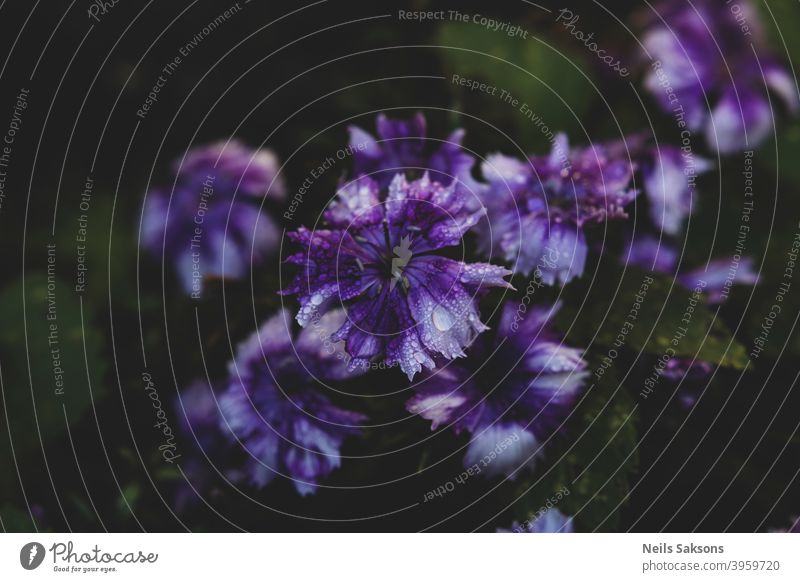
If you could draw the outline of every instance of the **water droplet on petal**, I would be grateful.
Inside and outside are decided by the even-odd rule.
[[[441,305],[437,305],[432,312],[432,321],[435,328],[440,331],[445,332],[452,328],[455,322],[453,316],[446,308]]]

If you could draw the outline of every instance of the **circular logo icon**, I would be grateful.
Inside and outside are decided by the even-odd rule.
[[[35,542],[30,542],[23,546],[20,552],[20,562],[23,568],[27,570],[32,570],[41,565],[45,557],[45,549],[42,544]]]

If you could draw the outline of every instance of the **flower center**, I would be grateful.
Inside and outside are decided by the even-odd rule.
[[[391,288],[393,289],[398,282],[402,282],[405,289],[409,289],[409,280],[404,276],[403,271],[410,261],[413,255],[411,248],[411,240],[410,236],[403,236],[400,241],[400,244],[392,247],[392,253],[390,266]],[[385,225],[385,234],[387,238],[387,250],[391,245],[388,236],[388,225]]]

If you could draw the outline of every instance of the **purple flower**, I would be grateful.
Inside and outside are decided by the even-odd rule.
[[[200,449],[186,455],[180,464],[187,481],[180,481],[176,487],[175,498],[175,506],[178,512],[186,510],[198,499],[198,495],[208,496],[213,473],[209,470],[209,463],[213,463],[225,453],[226,444],[218,427],[220,419],[217,400],[214,395],[218,390],[209,386],[205,381],[197,379],[180,392],[175,401],[175,408],[178,419],[178,426],[185,439],[190,443],[195,442]],[[227,478],[236,479],[235,471],[230,473],[227,469],[223,472]]]
[[[714,365],[710,362],[705,362],[698,360],[692,360],[692,358],[672,358],[666,365],[662,374],[671,380],[677,381],[685,379],[690,381],[703,380],[709,376],[714,370]]]
[[[587,252],[587,245],[583,230],[584,224],[627,216],[623,208],[636,197],[637,191],[630,186],[635,166],[625,157],[614,155],[601,145],[569,150],[566,136],[561,134],[556,137],[550,156],[535,156],[523,161],[498,154],[490,156],[482,166],[483,175],[489,186],[482,198],[489,215],[488,224],[482,223],[479,228],[484,253],[491,256],[497,253],[510,262],[516,261],[516,268],[525,275],[537,271],[544,283],[552,285],[559,281],[564,284],[583,273]]]
[[[477,465],[481,473],[488,476],[499,475],[514,477],[520,469],[533,466],[542,449],[542,443],[565,419],[588,374],[587,363],[581,358],[581,350],[564,346],[547,328],[548,322],[557,310],[557,306],[548,311],[538,307],[520,315],[515,305],[505,303],[496,334],[484,334],[471,348],[470,357],[462,364],[453,362],[429,374],[415,387],[416,395],[405,404],[409,411],[431,421],[433,430],[451,426],[456,433],[467,432],[472,435],[464,460],[465,468]]]
[[[347,322],[332,336],[337,340],[344,340],[353,366],[365,365],[377,358],[384,358],[387,365],[398,365],[411,378],[424,367],[433,368],[436,354],[449,359],[465,355],[463,350],[485,326],[480,322],[475,296],[486,287],[511,287],[504,279],[511,271],[485,263],[465,263],[437,254],[440,249],[460,244],[464,233],[480,219],[483,213],[468,211],[465,206],[465,195],[452,184],[446,187],[429,179],[428,175],[410,183],[399,173],[391,183],[385,200],[380,200],[378,183],[366,177],[343,186],[324,216],[331,229],[312,231],[302,228],[288,235],[303,249],[286,260],[300,266],[300,272],[283,294],[297,294],[301,305],[296,320],[304,327],[318,314],[326,312],[331,306],[346,305],[348,310]]]
[[[357,126],[350,126],[350,145],[354,153],[354,170],[356,176],[368,175],[383,188],[388,186],[397,173],[403,173],[408,176],[420,176],[427,171],[431,180],[444,184],[456,181],[456,189],[464,196],[467,206],[474,209],[480,206],[476,197],[483,187],[471,174],[476,159],[461,146],[465,131],[458,128],[444,140],[433,140],[426,137],[426,119],[419,111],[410,121],[392,120],[382,114],[378,115],[376,125],[377,139]],[[442,144],[437,147],[428,147],[427,140]]]
[[[704,131],[709,146],[724,154],[754,148],[772,133],[773,117],[767,91],[771,91],[781,98],[790,111],[796,112],[800,106],[795,82],[790,74],[764,46],[764,35],[755,9],[748,0],[740,0],[733,4],[716,0],[696,0],[692,2],[659,2],[643,37],[643,45],[653,62],[645,78],[645,85],[666,112],[683,114],[689,131]]]
[[[205,381],[197,379],[184,389],[180,393],[176,399],[175,406],[178,416],[178,422],[181,432],[189,438],[193,439],[204,449],[211,449],[217,444],[219,433],[216,429],[219,421],[219,412],[215,392],[219,392],[218,387],[210,387]]]
[[[345,314],[340,310],[335,310],[316,320],[293,339],[291,332],[291,316],[285,310],[270,319],[255,333],[239,346],[236,357],[230,366],[231,378],[228,386],[219,397],[220,429],[246,452],[247,458],[243,471],[248,481],[259,487],[266,486],[277,474],[291,478],[297,491],[303,496],[315,492],[319,483],[341,464],[340,450],[345,437],[360,434],[359,426],[365,419],[364,415],[337,407],[320,390],[319,382],[344,378],[348,373],[341,345],[331,339],[330,333],[341,325]]]
[[[185,292],[195,298],[201,297],[204,278],[211,277],[239,278],[245,275],[251,263],[258,263],[276,250],[279,237],[278,227],[269,216],[260,212],[259,203],[266,196],[284,198],[285,187],[278,173],[278,161],[270,150],[253,151],[235,140],[196,148],[188,152],[183,160],[174,163],[175,180],[172,187],[156,188],[147,193],[143,209],[141,242],[143,247],[155,257],[162,257],[175,268]]]
[[[496,533],[574,533],[573,518],[565,515],[557,509],[550,508],[536,518],[535,520],[526,522],[523,525],[518,522],[513,522],[510,530],[498,528]]]
[[[713,165],[707,160],[698,156],[694,156],[691,152],[685,153],[675,146],[668,145],[649,149],[644,157],[642,168],[644,180],[644,190],[650,204],[650,215],[653,223],[667,234],[674,235],[679,233],[686,219],[693,211],[693,195],[695,180],[697,176],[711,169]]]
[[[682,382],[677,398],[680,404],[686,409],[693,408],[700,396],[700,388],[710,376],[714,369],[714,365],[710,362],[686,357],[673,357],[667,363],[661,375],[674,382]]]

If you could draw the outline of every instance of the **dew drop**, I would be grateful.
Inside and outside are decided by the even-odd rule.
[[[447,309],[441,305],[437,305],[432,312],[432,321],[435,328],[440,331],[445,332],[452,328],[455,322],[453,317]]]

